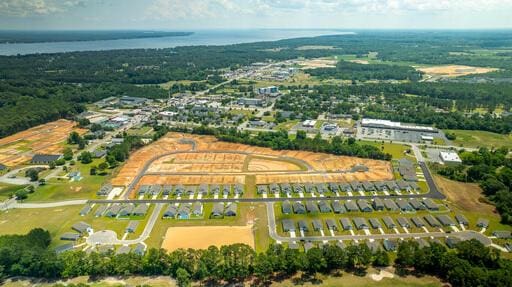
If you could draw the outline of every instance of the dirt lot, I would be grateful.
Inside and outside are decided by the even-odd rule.
[[[494,68],[476,67],[467,66],[459,65],[443,65],[445,66],[441,66],[423,67],[416,69],[423,72],[428,75],[446,77],[455,77],[473,74],[481,74],[499,70]]]
[[[59,120],[34,127],[7,137],[0,139],[0,163],[9,166],[15,166],[25,162],[31,159],[31,154],[54,154],[61,153],[63,149],[62,143],[66,140],[71,131],[77,131],[80,135],[87,132],[83,129],[75,128],[76,124],[75,122],[67,120]]]
[[[252,157],[251,157],[248,162],[247,171],[298,171],[303,169],[302,167],[294,163],[281,160],[277,158]]]
[[[146,163],[159,156],[164,156],[159,158],[149,167],[148,172],[190,173],[186,174],[145,175],[139,184],[168,184],[235,183],[243,183],[245,174],[256,174],[256,183],[283,182],[319,182],[357,180],[385,180],[393,178],[390,162],[301,151],[277,151],[272,149],[218,141],[215,137],[208,136],[188,135],[177,133],[170,133],[161,139],[135,152],[112,181],[114,185],[128,185],[142,169]],[[369,172],[350,172],[351,168],[356,165],[363,165],[369,168]],[[195,149],[192,153],[191,140],[195,141]],[[173,152],[180,152],[176,154],[164,155]]]
[[[302,69],[307,69],[326,68],[331,68],[336,67],[336,65],[337,61],[332,59],[309,59],[311,60],[306,60],[299,63]]]
[[[167,231],[161,247],[169,252],[180,248],[207,249],[208,247],[213,245],[218,247],[238,243],[244,243],[254,248],[254,238],[251,225],[245,226],[208,226],[186,227],[170,227]]]
[[[454,181],[444,178],[440,176],[435,176],[435,181],[438,186],[441,190],[447,197],[447,199],[461,209],[478,213],[493,213],[495,208],[491,205],[481,201],[484,197],[480,188],[477,184],[463,183]]]

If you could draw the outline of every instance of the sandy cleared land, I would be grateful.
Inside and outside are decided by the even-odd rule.
[[[213,245],[218,247],[238,243],[244,243],[254,248],[254,238],[251,225],[245,226],[208,226],[186,227],[170,227],[167,231],[161,247],[169,252],[180,248],[207,249],[208,247]]]
[[[60,120],[37,126],[7,137],[0,139],[0,163],[9,166],[15,166],[25,162],[31,159],[31,154],[55,154],[62,153],[63,149],[62,143],[66,140],[68,136],[72,131],[76,131],[80,134],[85,134],[87,130],[76,128],[76,123],[72,121],[62,119]]]
[[[440,176],[434,176],[435,182],[442,192],[444,194],[448,197],[446,198],[463,210],[465,210],[480,213],[494,213],[495,207],[489,204],[482,202],[481,200],[484,196],[480,187],[476,184],[458,182],[450,180]]]
[[[473,74],[481,74],[499,70],[495,68],[477,67],[458,65],[442,65],[444,66],[421,67],[416,69],[423,72],[428,75],[434,76],[449,77],[455,77],[468,75]]]
[[[238,184],[236,183],[245,184],[245,175],[164,175],[166,176],[158,175],[146,175],[140,180],[139,185],[150,185],[154,184],[169,185],[167,184],[174,185],[179,184],[188,185],[211,184]]]
[[[157,159],[148,167],[148,172],[154,173],[143,177],[138,184],[223,184],[244,183],[245,174],[256,174],[256,183],[261,184],[273,182],[320,182],[362,180],[387,180],[393,177],[390,162],[302,151],[291,151],[287,150],[279,151],[266,148],[219,141],[211,136],[205,136],[174,133],[170,133],[159,140],[135,152],[123,166],[118,174],[111,182],[115,185],[127,186],[151,159]],[[355,165],[363,165],[369,168],[369,172],[350,172]],[[196,142],[194,152],[190,141]],[[160,172],[165,174],[153,174]]]
[[[336,67],[337,61],[332,59],[309,59],[311,60],[306,60],[299,63],[302,69],[307,69],[326,68],[332,68]]]
[[[271,158],[255,157],[250,159],[248,165],[247,170],[250,171],[297,171],[302,170],[301,166],[294,163],[284,161],[277,158]]]

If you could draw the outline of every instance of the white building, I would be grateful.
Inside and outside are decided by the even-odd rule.
[[[404,124],[399,122],[395,122],[387,120],[375,119],[363,118],[360,125],[364,127],[375,128],[391,129],[398,130],[406,130],[410,131],[425,132],[436,133],[439,131],[432,127],[412,125],[408,124]]]
[[[317,121],[315,120],[305,120],[302,124],[303,127],[308,128],[314,128],[316,124]]]
[[[441,160],[443,164],[461,164],[462,162],[462,161],[456,152],[450,151],[441,151],[439,155]]]

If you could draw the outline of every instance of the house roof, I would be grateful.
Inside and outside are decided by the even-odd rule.
[[[38,163],[38,162],[42,162],[46,163],[53,162],[61,158],[63,156],[60,154],[37,154],[33,156],[31,162]]]
[[[295,225],[293,221],[289,219],[284,219],[283,221],[282,219],[282,224],[283,230],[284,232],[295,231]]]

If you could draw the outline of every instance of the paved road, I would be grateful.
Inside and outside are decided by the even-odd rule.
[[[56,202],[40,203],[19,203],[17,202],[9,206],[9,209],[14,208],[29,209],[46,208],[50,208],[66,206],[78,205],[82,205],[86,204],[89,200],[71,200],[67,201]]]
[[[179,199],[126,199],[122,200],[116,199],[111,200],[103,199],[92,199],[87,201],[91,203],[105,204],[110,203],[132,203],[136,204],[145,203],[188,203],[201,202],[205,203],[226,202],[266,202],[280,202],[288,200],[293,201],[316,201],[339,200],[355,200],[360,199],[389,198],[393,199],[394,198],[437,198],[431,193],[427,193],[423,194],[405,194],[393,196],[389,195],[378,195],[374,196],[372,195],[336,196],[312,197],[297,198],[297,197],[290,198],[286,197],[281,197],[277,198],[273,197],[269,197],[265,198],[261,197],[251,198],[220,198],[216,199],[212,198],[190,199],[185,198]]]
[[[266,205],[268,220],[269,234],[272,239],[282,242],[305,241],[314,241],[337,240],[345,240],[386,239],[399,239],[422,238],[428,238],[432,237],[436,238],[452,236],[458,237],[464,240],[474,238],[479,240],[487,246],[491,245],[492,241],[486,236],[478,232],[470,230],[449,233],[441,232],[417,233],[384,234],[356,235],[319,236],[306,236],[290,237],[280,236],[277,232],[273,203],[267,203]]]
[[[124,198],[128,199],[130,194],[141,179],[144,176],[148,174],[161,175],[178,174],[176,173],[161,172],[153,173],[148,173],[147,171],[152,164],[157,160],[170,155],[186,153],[230,153],[248,155],[251,153],[239,151],[222,150],[216,151],[200,151],[196,150],[196,143],[194,139],[185,138],[181,140],[192,145],[192,149],[188,151],[177,151],[167,152],[156,156],[145,162],[143,167],[135,177],[133,181],[128,185],[125,191]],[[280,157],[280,158],[298,163],[303,165],[309,170],[313,170],[313,167],[306,162],[298,159],[286,157]],[[191,175],[195,174],[200,175],[204,175],[208,173],[203,172],[198,173],[186,173],[187,175]],[[297,172],[303,172],[302,170]]]
[[[0,182],[9,184],[18,185],[24,185],[29,184],[31,183],[29,179],[25,177],[21,177],[9,178],[14,175],[15,175],[21,171],[24,170],[37,167],[48,168],[48,165],[31,165],[12,170],[2,176],[0,176]]]

